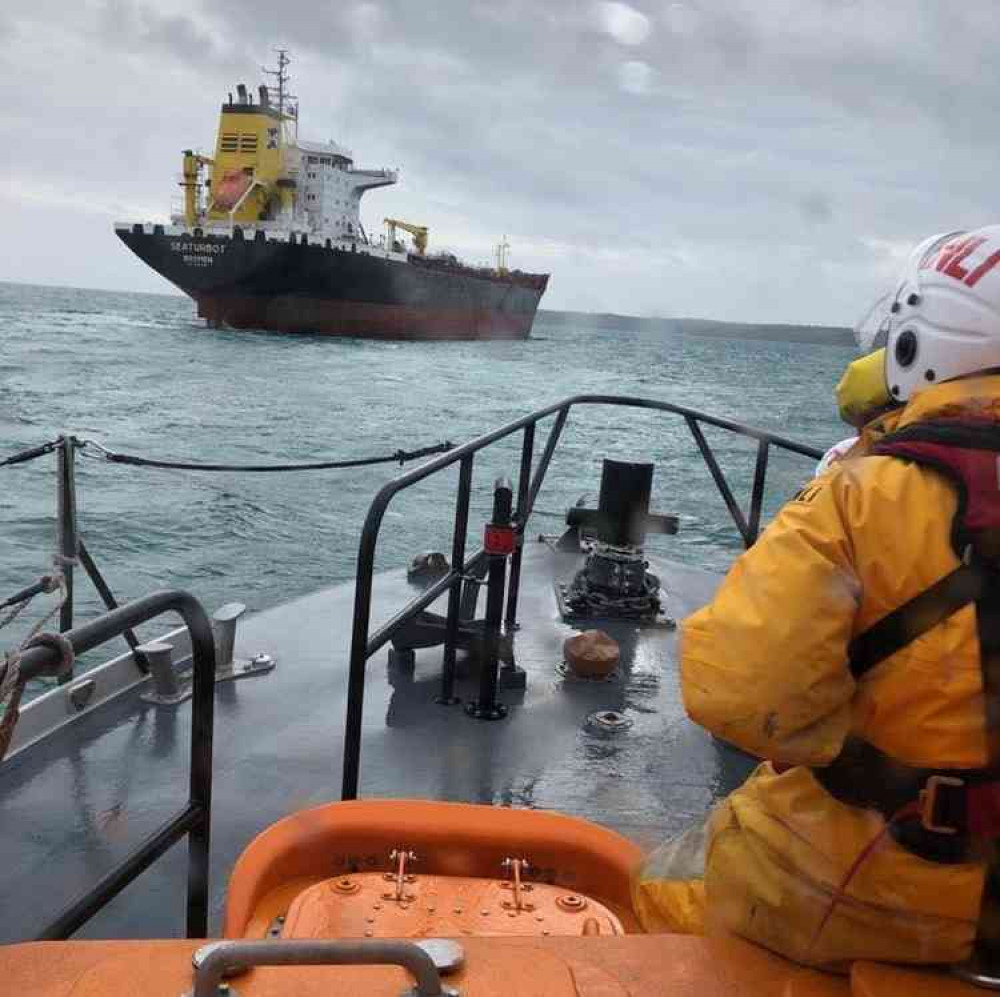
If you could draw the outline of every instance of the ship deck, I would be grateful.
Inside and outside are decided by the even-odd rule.
[[[534,542],[525,549],[515,660],[527,673],[527,690],[500,694],[511,709],[507,718],[493,723],[471,719],[460,706],[437,705],[442,649],[419,650],[413,675],[387,666],[384,652],[369,661],[364,710],[360,796],[424,798],[555,809],[590,818],[650,846],[703,815],[715,800],[745,779],[752,760],[715,741],[685,718],[678,691],[675,632],[624,624],[606,626],[622,644],[621,675],[611,682],[586,682],[560,674],[562,640],[576,631],[559,618],[552,582],[572,575],[582,559]],[[71,722],[0,767],[0,894],[7,898],[0,940],[30,939],[44,924],[170,816],[187,798],[190,704],[158,708],[140,701],[141,686]],[[354,584],[342,584],[246,618],[237,635],[237,655],[266,651],[278,660],[274,672],[217,686],[211,876],[211,930],[218,931],[227,876],[240,852],[254,835],[285,814],[339,797]],[[87,925],[78,937],[175,937],[183,933],[187,848],[175,847]],[[718,580],[711,574],[673,562],[655,562],[672,616],[682,617],[708,600]],[[376,576],[372,621],[386,620],[416,593],[402,570]],[[596,732],[585,723],[589,713],[610,709],[622,712],[633,725],[613,735]],[[456,692],[465,699],[476,697],[477,676],[460,673]]]

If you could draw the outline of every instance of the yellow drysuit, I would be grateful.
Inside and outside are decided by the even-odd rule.
[[[639,915],[650,928],[698,931],[701,918],[798,960],[834,968],[858,958],[913,962],[954,962],[967,956],[975,937],[984,880],[984,865],[976,860],[946,866],[917,857],[886,835],[853,875],[842,899],[830,901],[858,858],[886,825],[880,813],[844,805],[826,792],[809,769],[833,762],[849,735],[864,740],[897,761],[913,767],[972,768],[987,765],[983,694],[974,606],[966,606],[855,681],[847,664],[848,641],[959,566],[949,538],[957,503],[956,489],[940,474],[900,459],[877,456],[837,464],[784,508],[755,545],[735,563],[711,604],[684,621],[681,642],[683,700],[691,717],[721,738],[767,761],[711,815],[708,827],[704,884],[640,882],[636,896]],[[949,382],[924,390],[890,420],[902,427],[928,419],[983,417],[1000,422],[1000,375]],[[707,896],[707,911],[696,909],[701,895]]]

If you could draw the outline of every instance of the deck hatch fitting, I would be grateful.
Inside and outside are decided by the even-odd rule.
[[[633,725],[633,720],[617,710],[600,710],[589,714],[586,720],[586,726],[593,730],[604,733],[619,733],[628,729]]]

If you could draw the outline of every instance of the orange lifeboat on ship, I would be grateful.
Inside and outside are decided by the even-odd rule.
[[[252,176],[240,170],[226,170],[220,180],[215,182],[213,189],[213,207],[219,209],[230,211],[239,203],[249,189],[253,182]]]

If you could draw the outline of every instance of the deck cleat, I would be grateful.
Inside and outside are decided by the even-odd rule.
[[[212,620],[213,632],[215,636],[217,661],[216,670],[216,683],[267,673],[275,668],[275,659],[265,652],[259,652],[248,659],[234,658],[235,633],[238,621],[246,611],[246,605],[234,601],[221,607],[213,614]]]
[[[138,646],[135,650],[143,655],[149,666],[152,689],[141,696],[143,701],[157,706],[176,706],[192,697],[192,687],[190,677],[181,677],[176,673],[173,663],[173,646],[169,643],[161,641],[154,641]]]

